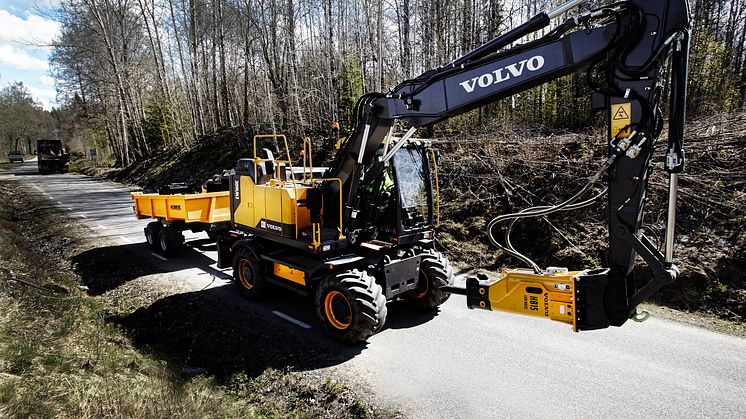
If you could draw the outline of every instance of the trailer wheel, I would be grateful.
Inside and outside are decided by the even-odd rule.
[[[440,287],[453,284],[453,272],[448,259],[443,256],[438,252],[433,250],[428,250],[420,254],[421,258],[419,281],[416,288],[403,294],[404,300],[410,305],[417,308],[425,310],[431,310],[442,304],[450,297],[450,293],[443,291]]]
[[[233,275],[236,283],[245,297],[254,301],[259,301],[267,297],[268,291],[268,285],[265,275],[264,265],[250,250],[242,246],[236,250],[233,262]]]
[[[184,247],[184,237],[181,231],[170,225],[163,227],[159,233],[159,245],[161,253],[167,256],[175,256],[182,252]]]
[[[326,332],[336,339],[347,344],[355,344],[363,341],[383,327],[387,313],[386,300],[381,286],[375,282],[374,277],[361,270],[355,269],[340,272],[323,279],[317,287],[315,300],[317,314]]]
[[[147,243],[149,247],[153,250],[160,250],[160,233],[164,226],[158,221],[153,221],[146,226],[144,230]]]

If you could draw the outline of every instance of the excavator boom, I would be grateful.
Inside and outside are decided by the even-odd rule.
[[[355,237],[363,221],[359,215],[363,199],[358,185],[367,175],[380,176],[393,155],[419,127],[430,125],[574,72],[585,70],[594,92],[593,103],[596,108],[606,110],[609,130],[608,155],[589,185],[607,176],[609,251],[608,268],[571,272],[541,269],[514,249],[506,247],[507,252],[532,266],[530,271],[510,271],[497,280],[470,277],[465,288],[446,287],[449,292],[466,294],[469,307],[509,311],[546,317],[572,324],[575,330],[588,330],[620,325],[636,314],[637,305],[677,278],[678,270],[672,262],[678,173],[683,169],[683,140],[690,17],[687,0],[638,0],[622,1],[571,17],[534,41],[515,43],[548,26],[553,18],[581,4],[582,0],[573,0],[553,10],[541,13],[520,26],[445,65],[403,82],[386,94],[369,94],[362,97],[354,110],[357,120],[326,176],[341,181],[327,186],[324,198],[332,202],[342,196],[345,210],[341,214],[348,236]],[[668,218],[665,255],[661,253],[641,232],[643,210],[653,150],[663,125],[661,100],[666,82],[670,88],[669,135],[664,166],[670,177]],[[412,127],[403,138],[380,155],[379,148],[391,134],[396,121],[405,121]],[[635,278],[633,267],[638,254],[653,272],[653,279],[641,285]],[[575,208],[581,194],[573,202],[521,213],[518,218]]]

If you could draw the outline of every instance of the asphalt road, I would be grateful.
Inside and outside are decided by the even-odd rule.
[[[224,316],[210,321],[234,328],[230,313],[237,313],[252,342],[232,340],[217,343],[214,348],[251,348],[255,353],[243,364],[220,364],[221,369],[241,368],[288,367],[307,370],[330,369],[371,391],[385,403],[396,405],[413,417],[479,418],[486,417],[570,416],[575,417],[746,417],[746,340],[670,321],[653,318],[641,324],[629,322],[622,327],[576,334],[564,325],[506,314],[467,310],[463,297],[453,295],[435,316],[423,316],[400,306],[391,306],[386,328],[371,338],[366,348],[350,349],[329,340],[317,324],[312,306],[304,299],[281,294],[268,303],[250,303],[240,298],[230,284],[230,270],[216,269],[214,248],[202,245],[204,233],[186,235],[194,250],[187,255],[167,261],[147,250],[142,232],[147,221],[135,221],[127,188],[74,174],[39,176],[31,163],[15,168],[15,178],[33,186],[51,202],[110,242],[134,252],[140,263],[156,266],[153,276],[168,276],[168,280],[211,304],[233,307],[225,312],[202,307],[198,317]],[[200,358],[196,357],[195,340],[191,340],[190,359],[200,367]],[[256,355],[260,344],[275,355]],[[193,305],[183,305],[178,309],[183,316]],[[164,321],[159,310],[158,322]]]

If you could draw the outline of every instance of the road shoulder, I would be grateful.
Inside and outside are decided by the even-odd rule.
[[[158,346],[138,345],[135,329],[128,328],[121,319],[137,319],[136,312],[151,314],[151,321],[162,314],[151,309],[160,301],[183,294],[186,290],[176,287],[143,260],[135,259],[125,266],[109,259],[96,259],[97,267],[108,271],[113,281],[116,273],[129,277],[129,297],[117,291],[121,284],[114,282],[114,287],[94,296],[80,277],[80,264],[95,259],[91,252],[103,248],[117,248],[122,257],[128,248],[95,238],[91,231],[36,194],[33,188],[7,176],[0,185],[0,192],[5,198],[0,205],[0,251],[2,255],[0,298],[7,309],[0,317],[0,416],[105,416],[114,414],[128,416],[187,416],[234,417],[238,416],[379,417],[402,416],[398,412],[371,404],[370,397],[321,371],[292,371],[292,367],[282,368],[280,364],[257,366],[249,370],[240,366],[215,373],[210,367],[162,352]],[[216,319],[202,324],[215,328]],[[204,331],[192,330],[194,340]],[[59,394],[53,398],[44,398],[43,394]],[[195,326],[186,315],[186,326]],[[221,366],[229,366],[228,359]]]

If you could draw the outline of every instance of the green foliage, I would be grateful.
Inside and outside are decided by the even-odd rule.
[[[73,154],[82,153],[86,153],[92,148],[97,148],[99,160],[105,157],[108,146],[108,140],[105,129],[101,120],[95,118],[91,118],[85,103],[79,94],[75,93],[71,99],[65,104],[57,108],[53,109],[50,113],[57,131],[57,135],[63,142],[68,151]]]
[[[728,63],[726,47],[725,43],[717,39],[705,28],[695,34],[696,38],[691,52],[690,59],[688,109],[690,116],[705,116],[734,111],[738,105],[739,93],[738,89],[739,83],[739,75],[732,72]]]
[[[354,119],[353,113],[355,104],[357,100],[363,93],[363,80],[360,68],[361,66],[360,61],[354,53],[349,52],[345,55],[340,75],[339,92],[339,111],[341,128],[346,129],[353,123]]]
[[[154,98],[146,105],[146,117],[143,128],[145,132],[146,141],[154,148],[160,148],[167,143],[173,132],[173,129],[167,103],[159,98]]]
[[[591,109],[590,99],[591,91],[587,86],[582,74],[572,74],[552,81],[537,87],[528,90],[516,95],[515,100],[515,109],[510,109],[512,104],[510,97],[504,101],[503,107],[509,114],[513,114],[517,120],[525,123],[557,128],[581,129],[587,127],[591,122],[593,113]]]
[[[40,105],[36,103],[26,87],[20,81],[8,85],[0,91],[0,152],[4,155],[7,151],[20,150],[30,154],[37,138],[46,133],[46,114]]]

